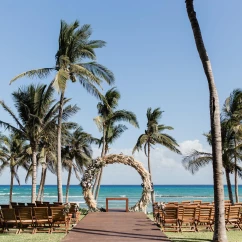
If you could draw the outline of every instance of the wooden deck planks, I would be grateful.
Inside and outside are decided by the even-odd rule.
[[[166,242],[170,241],[165,234],[161,232],[159,228],[155,225],[152,222],[144,213],[140,212],[131,212],[127,213],[117,212],[104,213],[90,213],[77,224],[62,241],[65,242],[89,241],[102,242],[110,241],[121,242],[130,242],[128,241],[137,242],[146,242],[157,241],[157,240]]]

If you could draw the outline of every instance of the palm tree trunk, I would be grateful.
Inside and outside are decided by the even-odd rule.
[[[32,187],[31,202],[34,203],[35,203],[36,199],[36,192],[37,170],[37,157],[36,146],[32,147],[32,169],[33,167],[32,176]]]
[[[43,184],[44,172],[45,169],[44,166],[42,166],[41,175],[40,183],[37,197],[37,201],[40,201],[41,199],[42,188]]]
[[[47,168],[46,166],[43,176],[43,183],[41,193],[40,201],[43,202],[44,196],[44,192],[46,177],[47,172]]]
[[[63,198],[62,181],[62,169],[61,152],[61,132],[62,116],[63,112],[64,96],[64,91],[62,91],[61,94],[60,99],[60,103],[58,119],[57,137],[57,174],[57,182],[58,198],[58,202],[63,202]]]
[[[95,194],[95,200],[99,199],[98,198],[99,193],[100,189],[100,187],[103,171],[103,166],[100,170],[97,178],[98,180],[97,186]],[[101,157],[104,157],[105,156],[106,144],[106,129],[104,124],[103,129],[103,143]]]
[[[148,141],[148,170],[149,170],[151,185],[152,183],[153,184],[152,181],[152,174],[151,170],[150,155],[150,144]],[[152,205],[155,201],[154,190],[153,186],[152,184],[152,187],[151,195]]]
[[[230,178],[230,173],[229,169],[225,169],[227,183],[228,193],[231,204],[234,205],[233,196],[231,183]]]
[[[235,198],[237,204],[239,202],[238,187],[238,177],[237,162],[236,149],[237,143],[236,145],[236,141],[234,138],[235,151],[234,158],[235,168],[235,172],[234,170],[235,174],[234,176],[235,182]]]
[[[10,187],[10,191],[9,198],[9,203],[13,202],[12,201],[13,187],[14,174],[12,170],[11,171]]]
[[[220,120],[220,116],[219,103],[218,96],[213,76],[211,64],[209,59],[204,45],[200,28],[196,16],[196,12],[194,11],[193,0],[186,0],[186,4],[187,12],[192,28],[197,48],[204,70],[208,82],[210,98],[210,119],[211,125],[212,143],[213,165],[214,192],[215,212],[215,222],[213,240],[215,242],[228,242],[227,238],[225,226],[224,203],[224,190],[223,183],[222,160],[221,132]]]
[[[70,166],[68,174],[68,176],[66,188],[66,203],[68,203],[69,189],[70,185],[70,181],[72,169],[72,166]]]

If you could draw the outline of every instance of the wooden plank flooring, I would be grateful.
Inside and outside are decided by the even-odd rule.
[[[140,212],[102,212],[98,213],[90,213],[86,216],[67,234],[63,240],[63,242],[73,242],[82,241],[93,242],[91,241],[100,242],[107,242],[105,241],[113,242],[127,242],[131,241],[134,242],[149,242],[158,240],[167,242],[170,241],[160,230],[144,213]]]

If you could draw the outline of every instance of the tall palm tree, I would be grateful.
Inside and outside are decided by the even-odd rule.
[[[147,129],[146,129],[144,134],[140,135],[133,149],[133,155],[135,151],[137,151],[142,150],[142,146],[144,146],[144,152],[148,159],[148,168],[150,176],[151,184],[152,182],[152,175],[150,157],[150,148],[154,145],[158,144],[162,145],[175,152],[176,153],[180,154],[180,152],[178,148],[177,147],[179,146],[174,138],[169,135],[165,133],[162,132],[165,130],[172,130],[174,129],[170,126],[166,126],[162,124],[159,124],[159,120],[161,119],[163,111],[160,110],[160,108],[157,108],[152,111],[152,110],[153,109],[149,108],[147,110],[147,114],[146,114],[148,122],[147,123]],[[154,194],[154,190],[153,188],[151,195],[152,201],[152,205],[155,201]]]
[[[10,137],[4,135],[0,137],[0,158],[1,162],[0,169],[0,173],[2,173],[6,168],[10,168],[10,185],[9,202],[12,202],[13,187],[14,177],[19,185],[20,185],[20,180],[17,172],[19,167],[23,167],[25,169],[29,169],[30,157],[26,151],[28,147],[25,140],[21,139],[18,135],[12,133],[8,136]]]
[[[12,82],[22,77],[31,77],[46,78],[50,73],[55,72],[55,77],[51,84],[60,92],[60,101],[58,123],[57,142],[58,148],[57,153],[57,179],[58,199],[59,203],[63,201],[62,186],[61,140],[61,124],[63,109],[64,95],[68,79],[75,83],[78,79],[80,83],[89,93],[101,99],[103,97],[96,86],[100,87],[103,80],[109,84],[114,83],[114,76],[112,72],[102,65],[101,65],[94,61],[96,58],[95,49],[104,47],[106,42],[99,40],[89,40],[92,33],[91,26],[86,24],[80,27],[78,20],[71,24],[68,24],[62,19],[59,36],[59,47],[55,56],[56,62],[54,67],[48,68],[43,68],[29,71],[22,73],[11,80]],[[82,62],[86,59],[92,60],[88,62]]]
[[[116,138],[121,135],[117,136],[117,129],[119,129],[119,134],[120,134],[125,130],[124,126],[116,126],[115,124],[123,121],[128,122],[135,127],[139,127],[139,125],[135,113],[125,110],[117,110],[118,106],[118,101],[120,100],[121,96],[116,88],[111,88],[113,89],[108,90],[105,95],[103,100],[97,104],[98,114],[99,114],[94,120],[103,135],[101,139],[102,141],[102,150],[101,157],[104,157],[108,151],[108,142],[116,140],[115,139],[114,135],[110,141],[110,136],[111,132],[116,132]],[[97,200],[100,188],[101,180],[103,171],[102,167],[97,176],[96,181],[97,189],[96,187],[95,198]],[[120,133],[120,129],[124,130]]]
[[[186,0],[186,7],[189,20],[191,24],[192,29],[196,45],[204,70],[208,82],[210,99],[210,119],[211,125],[212,143],[213,165],[214,190],[215,214],[215,226],[214,230],[213,241],[227,242],[227,238],[225,226],[224,207],[224,192],[222,172],[222,158],[221,135],[220,118],[219,101],[217,91],[215,84],[211,64],[203,40],[199,24],[194,9],[193,0]]]
[[[223,107],[223,112],[222,114],[223,122],[226,122],[230,129],[232,129],[234,134],[234,146],[237,147],[237,143],[242,141],[241,140],[242,127],[241,123],[242,117],[242,90],[240,89],[234,89],[232,93],[230,95],[226,100]],[[236,148],[234,151],[234,156],[235,168],[234,172],[235,184],[235,195],[236,203],[240,202],[239,201],[238,188],[238,172],[236,167],[237,165],[238,158],[236,154]]]
[[[52,87],[44,85],[31,86],[21,88],[17,91],[12,94],[15,106],[17,110],[17,115],[2,101],[0,101],[0,104],[4,109],[12,118],[16,124],[16,127],[4,121],[0,120],[0,125],[20,135],[20,137],[29,141],[32,157],[31,173],[32,175],[32,184],[31,201],[35,203],[36,197],[36,186],[37,164],[37,156],[39,148],[40,140],[44,137],[48,135],[51,137],[55,137],[56,133],[55,131],[56,123],[56,119],[58,118],[59,102],[55,103],[54,104],[55,100],[53,99],[54,91]],[[77,111],[77,107],[73,106],[69,112],[75,113]],[[63,118],[67,118],[69,115],[63,115]]]
[[[79,128],[75,129],[73,133],[69,133],[68,137],[65,140],[64,145],[62,148],[62,152],[63,166],[67,169],[68,173],[68,176],[66,188],[66,203],[68,202],[69,192],[70,182],[72,171],[73,169],[75,173],[78,180],[80,180],[79,176],[80,175],[78,174],[83,172],[85,167],[86,167],[91,163],[92,159],[92,150],[90,145],[92,141],[92,136],[89,134],[83,131],[82,127],[77,127]]]

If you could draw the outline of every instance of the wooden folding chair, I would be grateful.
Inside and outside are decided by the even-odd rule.
[[[65,214],[64,210],[64,206],[60,207],[50,207],[51,211],[52,224],[51,229],[51,233],[54,232],[63,232],[63,229],[67,234],[70,224],[70,218]],[[60,226],[63,225],[64,225],[64,228]]]
[[[34,211],[35,219],[35,229],[34,231],[35,233],[40,232],[46,232],[50,233],[51,231],[51,219],[48,212],[48,207],[33,207]],[[47,228],[48,228],[48,230],[44,230]]]
[[[192,205],[188,206],[183,206],[183,212],[181,218],[179,222],[180,224],[180,228],[181,232],[183,232],[182,228],[189,228],[189,230],[185,230],[185,231],[190,232],[196,232],[197,230],[196,212],[197,206],[193,206]]]
[[[236,229],[236,228],[240,230],[242,230],[241,225],[240,227],[241,213],[241,207],[240,205],[238,206],[231,206],[229,207],[227,215],[225,221],[227,231],[228,229],[229,231],[228,227],[228,224],[234,225],[234,227],[232,228]]]
[[[77,210],[77,204],[75,203],[70,203],[69,215],[70,213],[72,216],[70,220],[71,225],[72,224],[76,224],[79,220],[80,222],[80,212],[81,211]]]
[[[30,226],[30,228],[32,231],[33,234],[34,232],[34,222],[33,218],[32,207],[22,207],[18,209],[18,214],[20,222],[20,232],[25,230],[26,229]]]
[[[180,230],[180,225],[178,217],[178,206],[167,205],[164,212],[163,212],[161,217],[160,218],[161,222],[160,220],[161,227],[163,232],[179,232]],[[169,230],[166,230],[167,229]]]
[[[18,221],[15,213],[15,209],[11,208],[3,208],[1,209],[2,211],[3,230],[4,233],[4,229],[5,230],[9,231],[9,224],[12,228],[13,227],[15,226],[17,230],[16,229],[16,234],[20,233],[19,232],[19,221]]]
[[[198,232],[198,227],[200,227],[204,225],[206,226],[206,229],[210,229],[208,230],[213,231],[213,226],[212,228],[213,222],[213,213],[212,215],[213,210],[213,206],[199,206],[199,212],[197,222],[197,230]]]

